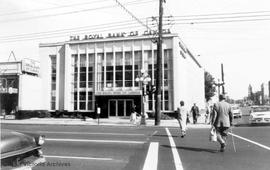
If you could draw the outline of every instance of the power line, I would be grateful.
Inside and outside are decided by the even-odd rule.
[[[62,8],[64,8],[78,6],[90,4],[94,4],[94,3],[107,1],[109,0],[95,0],[97,1],[86,2],[88,3],[84,2],[84,3],[71,4],[59,6],[49,8],[45,8],[30,10],[20,11],[14,12],[4,13],[0,13],[0,16],[14,15],[21,14],[36,12],[46,11],[51,10]]]
[[[79,32],[84,32],[82,33],[89,32],[94,33],[91,31],[95,30],[99,30],[95,32],[98,32],[123,29],[129,28],[132,26],[132,28],[136,28],[141,26],[136,25],[131,25],[137,23],[128,23],[122,22],[124,23],[118,22],[121,24],[115,25],[110,25],[110,26],[107,24],[96,25],[100,27],[89,27],[89,29],[83,30],[69,29],[69,32],[65,31],[66,32],[46,32],[48,34],[41,34],[45,32],[30,34],[20,35],[20,37],[11,37],[5,36],[7,37],[1,37],[0,40],[2,42],[9,42],[26,40],[43,39],[47,38],[60,37],[71,33],[70,31],[78,33]],[[266,19],[262,19],[242,20],[233,20],[213,21],[208,21],[188,22],[176,22],[175,25],[192,24],[203,24],[220,23],[237,22],[256,21],[270,20],[270,18]],[[110,27],[110,29],[106,29],[109,27]]]
[[[262,21],[266,21],[270,20],[270,18],[263,18],[259,19],[260,18],[256,19],[252,19],[236,20],[228,20],[212,21],[203,21],[187,22],[177,22],[174,24],[179,25],[194,24],[210,24],[219,23],[223,23],[238,22],[249,22]]]
[[[197,17],[206,16],[210,16],[225,15],[238,15],[251,14],[266,13],[270,13],[270,11],[251,11],[247,12],[242,12],[226,13],[219,13],[205,14],[189,15],[176,16],[179,17]]]
[[[114,1],[120,6],[120,7],[124,9],[124,11],[126,11],[132,18],[136,20],[142,25],[148,29],[151,30],[151,28],[150,28],[139,19],[132,13],[123,5],[117,0]]]
[[[270,15],[270,14],[266,15],[253,15],[237,16],[233,16],[217,17],[204,17],[192,18],[176,19],[176,21],[192,20],[205,20],[220,19],[232,19],[247,18],[251,18],[258,17],[256,18],[261,17],[269,17]],[[175,16],[175,18],[177,18],[180,16]]]
[[[78,31],[82,29],[100,28],[105,27],[112,27],[116,26],[127,25],[131,24],[136,21],[129,20],[124,21],[114,22],[104,24],[100,24],[88,26],[78,27],[75,28],[61,29],[49,31],[40,32],[25,34],[21,34],[9,36],[1,36],[0,39],[11,38],[15,38],[13,37],[17,38],[27,36],[31,36],[43,34],[51,34],[56,33],[56,34],[58,33],[70,31]]]
[[[109,6],[95,7],[97,8],[84,9],[72,11],[66,12],[61,13],[51,14],[36,16],[29,17],[19,18],[4,20],[0,20],[0,23],[4,23],[18,21],[28,20],[41,18],[52,17],[59,16],[63,15],[72,14],[78,13],[91,11],[104,9],[108,8],[112,8],[118,6],[116,5],[107,5]],[[150,0],[141,2],[136,1],[132,1],[125,4],[126,5],[137,5],[153,2],[155,2],[155,0]]]
[[[31,40],[44,39],[50,38],[61,37],[68,35],[70,35],[70,32],[65,32],[67,33],[61,33],[49,35],[41,35],[33,37],[23,37],[11,39],[0,40],[0,42],[4,43],[7,42],[25,41]],[[82,32],[80,31],[76,31],[76,33],[80,33],[79,32],[86,34],[90,32],[91,34],[100,33],[107,31],[111,31],[116,30],[118,31],[122,29],[129,29],[130,27],[130,25],[125,25],[121,27],[115,27],[117,28],[110,27],[98,28]],[[132,25],[132,28],[139,28],[142,26],[138,25]],[[144,30],[143,28],[142,30]]]

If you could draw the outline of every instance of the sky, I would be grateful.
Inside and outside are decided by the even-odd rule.
[[[251,84],[254,91],[260,90],[260,84],[270,81],[269,53],[270,35],[270,2],[267,0],[235,0],[231,1],[225,0],[167,0],[164,4],[164,14],[167,18],[164,22],[164,28],[170,28],[173,33],[177,33],[181,39],[194,55],[206,71],[213,75],[216,80],[221,79],[221,63],[223,63],[225,77],[225,90],[230,98],[236,99],[240,99],[248,95],[248,85]],[[39,60],[38,47],[39,43],[55,42],[67,41],[71,35],[80,35],[100,33],[127,31],[142,31],[146,29],[145,25],[147,22],[149,27],[156,24],[146,17],[158,16],[158,0],[118,0],[125,8],[121,7],[116,0],[22,0],[0,0],[0,61],[8,61],[11,51],[13,51],[17,60],[28,58]],[[119,22],[125,23],[120,27],[107,25]],[[131,24],[126,23],[122,21],[128,21],[133,23]],[[9,60],[13,60],[12,56]]]

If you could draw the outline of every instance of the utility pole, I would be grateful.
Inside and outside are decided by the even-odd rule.
[[[222,87],[222,92],[223,96],[225,93],[225,89],[224,84],[225,84],[224,80],[224,76],[223,63],[221,63],[221,72],[222,84],[223,82]]]
[[[158,33],[157,50],[157,64],[156,81],[156,85],[155,102],[155,112],[156,110],[155,117],[155,125],[160,125],[161,111],[161,88],[162,80],[161,82],[162,61],[161,62],[162,58],[162,28],[163,10],[163,4],[164,0],[159,0],[159,18]]]

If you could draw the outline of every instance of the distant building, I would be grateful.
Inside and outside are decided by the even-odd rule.
[[[150,85],[155,85],[156,77],[157,45],[153,41],[153,37],[148,35],[130,35],[128,36],[111,34],[105,38],[101,36],[87,36],[83,41],[76,37],[69,41],[65,42],[40,44],[39,48],[41,61],[41,73],[43,89],[43,107],[51,112],[58,111],[77,112],[84,113],[90,116],[94,115],[98,107],[101,107],[101,117],[116,117],[129,116],[132,106],[136,105],[137,111],[141,112],[141,92],[139,83],[134,80],[140,76],[140,71],[145,70],[151,78]],[[169,33],[164,35],[163,44],[162,73],[162,93],[161,106],[162,112],[173,113],[179,106],[180,99],[186,102],[187,107],[191,107],[195,102],[201,108],[205,108],[204,89],[204,71],[202,67],[195,57],[179,40],[178,35]],[[154,94],[150,94],[146,96],[144,108],[147,113],[154,112],[155,105]]]
[[[270,104],[269,100],[270,92],[270,81],[266,82],[268,83],[262,83],[261,86],[261,102],[262,100],[261,104],[263,105],[268,104]]]

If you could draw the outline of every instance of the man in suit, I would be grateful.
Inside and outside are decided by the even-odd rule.
[[[225,101],[225,97],[224,95],[220,95],[219,98],[219,102],[218,102],[215,104],[214,105],[213,112],[211,113],[215,114],[213,116],[212,123],[215,128],[216,128],[217,134],[217,139],[221,146],[220,151],[223,152],[224,152],[226,144],[226,139],[228,134],[228,130],[232,125],[233,119],[232,110],[230,104]]]
[[[191,109],[191,111],[193,118],[193,123],[196,124],[197,122],[197,117],[199,114],[199,110],[198,105],[197,107],[195,102]]]

